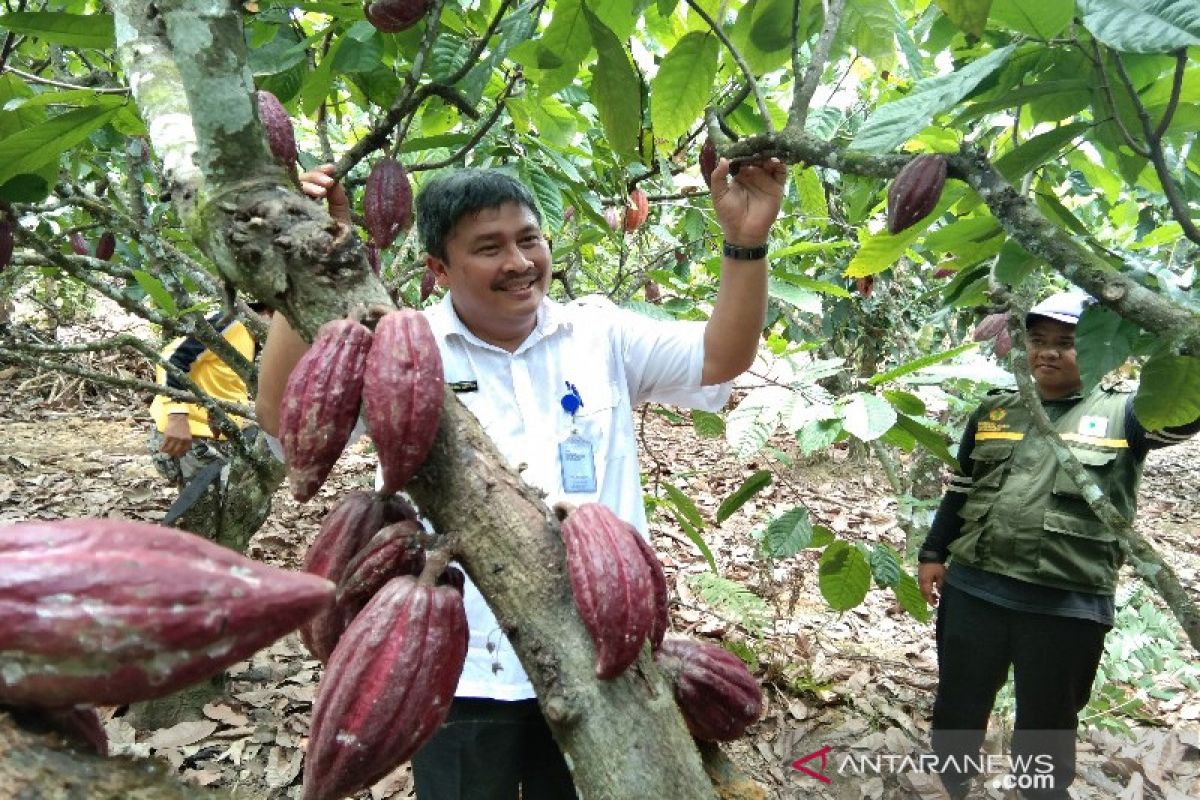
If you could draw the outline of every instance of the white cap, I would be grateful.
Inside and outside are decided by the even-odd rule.
[[[1095,302],[1091,296],[1079,290],[1074,290],[1053,295],[1041,301],[1031,308],[1026,317],[1026,326],[1035,317],[1047,318],[1072,325],[1076,325],[1084,309]]]

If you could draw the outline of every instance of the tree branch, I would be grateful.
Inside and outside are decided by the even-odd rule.
[[[410,172],[439,169],[458,163],[472,150],[501,117],[505,108],[503,101],[509,96],[512,90],[521,77],[520,72],[514,72],[501,93],[496,99],[494,108],[488,118],[478,126],[469,138],[457,152],[446,158],[438,161],[415,164],[409,167]]]
[[[44,77],[23,71],[11,66],[6,66],[2,71],[10,72],[28,81],[63,89],[92,91],[98,94],[129,94],[130,90],[128,87],[97,87],[73,84]]]
[[[846,6],[846,0],[828,0],[825,11],[824,25],[816,43],[813,45],[811,58],[802,79],[796,82],[788,120],[788,127],[803,130],[812,100],[818,87]],[[796,3],[793,21],[793,36],[794,38],[798,29],[798,11],[799,3]],[[793,38],[793,58],[799,49],[799,43]],[[798,68],[794,75],[800,75]]]
[[[1149,150],[1140,142],[1135,139],[1125,125],[1117,107],[1113,90],[1108,80],[1104,62],[1103,53],[1098,42],[1093,39],[1091,43],[1094,55],[1092,61],[1095,67],[1100,86],[1101,94],[1105,100],[1112,118],[1126,144],[1138,155],[1145,158],[1149,158]]]

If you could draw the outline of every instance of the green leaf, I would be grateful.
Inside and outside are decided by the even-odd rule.
[[[863,601],[870,587],[871,577],[871,570],[862,552],[843,540],[835,540],[824,550],[819,563],[819,587],[822,595],[834,610],[845,611],[855,607]]]
[[[655,76],[651,82],[651,119],[656,137],[672,141],[689,132],[702,116],[710,95],[718,67],[719,43],[715,35],[693,32],[681,38],[663,59]]]
[[[719,438],[725,434],[725,423],[723,418],[717,414],[700,410],[693,410],[691,414],[694,431],[698,437],[707,439],[712,438]]]
[[[904,572],[899,554],[887,544],[877,543],[872,549],[867,559],[876,583],[881,588],[893,587],[898,584]]]
[[[790,46],[791,36],[793,0],[759,0],[752,10],[750,34],[750,40],[760,51],[769,52]]]
[[[979,346],[977,342],[970,342],[942,352],[919,357],[884,372],[871,377],[867,382],[869,386],[876,386],[894,380],[899,377],[954,358],[961,354]]]
[[[807,290],[841,298],[847,298],[852,295],[843,287],[826,281],[822,281],[791,273],[783,272],[773,272],[772,279]]]
[[[688,537],[696,546],[708,564],[711,571],[716,574],[717,568],[715,558],[700,532],[688,521],[678,509],[672,509],[672,515],[676,522]]]
[[[836,537],[831,529],[823,525],[814,525],[812,539],[809,544],[809,548],[824,548],[834,541]]]
[[[550,176],[534,162],[522,160],[520,171],[527,185],[532,188],[535,199],[549,228],[553,230],[561,226],[564,212],[561,189],[558,181]]]
[[[799,200],[799,207],[804,217],[821,221],[829,220],[829,213],[825,189],[817,170],[811,169],[803,169],[793,172],[793,178],[795,191]]]
[[[773,277],[768,277],[768,293],[769,297],[785,302],[806,313],[819,315],[823,311],[820,297],[815,293],[799,287],[789,282],[784,282]]]
[[[810,545],[814,533],[808,510],[803,506],[798,505],[774,519],[768,524],[763,537],[763,549],[768,557],[779,559],[792,557]]]
[[[897,416],[897,426],[950,468],[956,470],[960,467],[956,458],[951,453],[948,446],[949,442],[945,435],[928,427],[924,424],[908,415],[902,413]]]
[[[992,5],[992,0],[935,0],[936,4],[959,30],[978,38],[983,35],[989,16],[989,11]]]
[[[39,167],[51,162],[56,162],[60,154],[83,142],[96,130],[102,127],[117,113],[118,109],[97,106],[76,109],[50,119],[32,128],[18,132],[0,141],[0,185],[19,174],[36,172]]]
[[[609,144],[616,153],[631,160],[637,160],[637,148],[641,131],[641,92],[637,90],[639,79],[626,51],[614,34],[598,20],[588,7],[584,5],[584,13],[587,18],[598,55],[597,63],[592,68],[591,98],[596,107]]]
[[[1064,147],[1091,128],[1092,122],[1076,122],[1059,127],[1029,139],[995,161],[995,167],[1010,181],[1016,181],[1029,172],[1057,156]]]
[[[1002,232],[999,222],[989,214],[962,218],[940,228],[926,237],[921,244],[925,249],[936,252],[954,251],[956,254],[968,245],[986,241]]]
[[[1159,430],[1166,427],[1181,426],[1200,418],[1200,358],[1161,353],[1154,356],[1145,364],[1140,377],[1140,386],[1134,402],[1134,410],[1139,420],[1147,430]]]
[[[873,394],[854,393],[844,405],[842,410],[843,416],[842,425],[845,430],[862,441],[871,441],[880,437],[896,423],[896,412],[887,401]]]
[[[859,229],[860,245],[844,271],[844,276],[852,278],[866,277],[880,273],[890,268],[922,233],[935,217],[933,213],[922,221],[894,235],[889,233],[885,229],[872,235],[865,226]]]
[[[15,33],[31,35],[47,43],[83,48],[110,49],[115,43],[113,16],[104,13],[72,14],[60,12],[10,12],[0,16],[0,29],[7,29]]]
[[[582,0],[559,0],[555,5],[551,22],[537,38],[514,47],[510,54],[517,60],[544,73],[536,81],[538,93],[548,95],[558,91],[571,83],[592,46],[592,36]]]
[[[980,83],[1005,62],[1015,49],[1016,45],[1009,45],[992,52],[955,72],[918,81],[908,96],[880,107],[868,117],[850,144],[854,149],[875,153],[882,153],[896,148],[931,123],[934,115],[951,107],[969,94]]]
[[[1029,34],[1044,41],[1054,38],[1059,34],[1072,22],[1075,6],[1074,0],[1003,0],[992,5],[990,19],[1014,30]]]
[[[1018,286],[1042,263],[1040,259],[1029,253],[1016,240],[1008,239],[1003,244],[993,267],[993,271],[998,282],[1014,286]]]
[[[1139,327],[1108,308],[1098,305],[1091,305],[1083,312],[1076,329],[1076,344],[1077,360],[1084,392],[1090,392],[1106,374],[1124,364],[1131,354],[1140,331]]]
[[[177,316],[178,309],[173,297],[158,278],[144,271],[134,269],[132,273],[137,283],[154,301],[158,308],[171,317]]]
[[[1165,53],[1179,48],[1200,45],[1200,6],[1193,0],[1078,0],[1078,10],[1082,23],[1096,39],[1117,50],[1140,53]]]
[[[668,482],[664,482],[663,487],[668,500],[677,511],[697,530],[702,530],[705,526],[701,513],[692,501],[684,492],[674,485]]]
[[[897,583],[892,588],[895,596],[900,606],[912,616],[922,622],[927,622],[930,618],[930,611],[917,582],[910,574],[904,572]]]
[[[332,60],[332,67],[333,71],[350,73],[359,72],[369,72],[380,64],[384,47],[382,39],[382,35],[372,29],[372,35],[364,40],[351,35],[347,34],[352,41],[349,46],[339,47]],[[450,37],[439,37],[438,43],[459,41]]]
[[[883,397],[900,413],[911,415],[924,415],[926,408],[925,403],[917,396],[909,392],[901,390],[889,389],[882,392]]]
[[[759,470],[746,479],[736,490],[722,501],[717,511],[716,520],[718,524],[722,523],[746,503],[756,494],[772,482],[772,474],[766,470]]]
[[[907,26],[897,16],[894,4],[891,0],[853,0],[846,4],[838,33],[840,38],[844,37],[857,54],[870,59],[876,69],[889,69],[895,65],[895,37]]]
[[[640,8],[634,8],[639,4],[639,0],[589,0],[589,8],[595,13],[596,17],[622,41],[627,40],[634,32],[640,13]]]
[[[829,446],[835,442],[843,432],[842,424],[840,419],[821,419],[806,424],[796,432],[797,443],[804,455],[810,455]]]
[[[770,618],[771,614],[770,604],[741,584],[711,573],[701,573],[688,578],[688,582],[702,601],[720,613],[757,632],[761,632]]]

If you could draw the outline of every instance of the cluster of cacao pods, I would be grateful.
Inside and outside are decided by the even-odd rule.
[[[109,231],[105,231],[98,240],[95,248],[94,257],[107,261],[111,259],[115,252],[115,235]],[[68,242],[76,255],[89,255],[90,248],[81,232],[74,231],[68,235]]]
[[[931,213],[939,201],[946,180],[947,164],[943,156],[935,154],[923,154],[915,157],[904,166],[890,185],[887,194],[887,230],[894,235],[912,226]]]
[[[566,550],[567,569],[575,605],[596,649],[596,677],[607,680],[617,677],[635,661],[644,643],[649,639],[653,652],[662,644],[668,625],[668,599],[665,575],[654,551],[633,526],[620,519],[607,507],[598,503],[586,503],[573,510],[562,523],[562,535]]]
[[[294,169],[297,162],[298,150],[292,121],[284,106],[274,94],[265,90],[256,90],[256,97],[259,116],[263,126],[269,148],[275,160],[290,171]]]
[[[628,233],[636,230],[647,221],[649,211],[648,206],[648,198],[644,191],[639,188],[635,188],[630,192],[629,197],[622,220],[623,229]]]
[[[368,0],[364,5],[364,16],[378,31],[391,33],[404,31],[417,23],[428,12],[429,4],[428,0]]]
[[[1010,352],[1012,347],[1011,335],[1008,329],[1009,312],[999,312],[987,315],[976,325],[973,335],[974,341],[981,342],[992,340],[993,344],[993,351],[997,357],[1002,358]]]
[[[409,308],[386,313],[378,322],[374,333],[356,319],[333,320],[321,326],[311,346],[290,374],[280,412],[280,441],[283,448],[291,492],[298,501],[304,502],[316,494],[347,444],[363,405],[368,429],[377,449],[384,479],[383,493],[391,494],[400,490],[426,459],[436,435],[442,409],[444,382],[441,359],[434,335],[423,315]]]
[[[193,534],[156,525],[116,519],[81,519],[0,525],[0,652],[4,653],[4,669],[0,671],[0,704],[50,710],[47,717],[102,749],[97,718],[85,708],[72,712],[74,706],[119,705],[161,697],[222,671],[294,629],[333,601],[334,584],[317,576],[267,566]]]
[[[694,737],[706,741],[730,741],[743,735],[747,727],[757,721],[762,709],[762,694],[758,683],[740,658],[719,645],[678,637],[669,637],[664,642],[654,658],[673,686],[674,696],[689,730]]]

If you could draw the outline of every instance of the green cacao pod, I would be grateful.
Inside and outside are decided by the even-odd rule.
[[[303,800],[336,800],[370,786],[408,759],[435,733],[445,719],[467,654],[468,630],[462,595],[450,586],[428,586],[407,575],[390,580],[352,621],[330,658],[315,699],[304,773]]]
[[[747,727],[757,721],[762,709],[762,696],[760,687],[741,659],[718,645],[682,638],[668,637],[656,655],[656,660],[673,685],[675,698],[690,732],[695,738],[707,741],[730,741],[743,735]]]
[[[910,227],[931,213],[938,203],[945,183],[947,167],[944,157],[934,154],[923,154],[915,157],[900,171],[889,187],[887,197],[888,232],[894,235]]]
[[[402,230],[408,229],[412,222],[413,195],[410,181],[402,165],[394,159],[384,158],[375,164],[367,178],[363,197],[364,224],[373,239],[381,249],[390,246]]]

